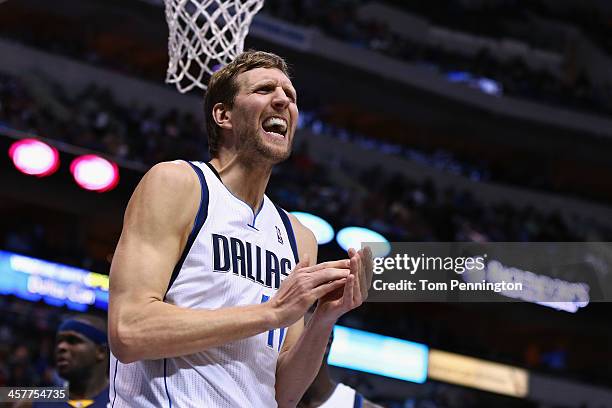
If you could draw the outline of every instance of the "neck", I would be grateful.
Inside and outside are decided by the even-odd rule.
[[[337,385],[337,383],[332,380],[329,374],[328,366],[326,362],[324,362],[313,382],[302,398],[300,406],[307,407],[318,407],[328,399],[334,391]]]
[[[106,373],[106,365],[93,369],[91,375],[81,379],[81,378],[74,379],[69,382],[69,396],[71,400],[92,399],[108,386],[108,379]]]
[[[272,165],[263,163],[244,161],[237,155],[230,156],[221,152],[218,157],[213,158],[210,162],[217,171],[222,181],[232,194],[246,203],[256,212],[259,210],[272,170]]]

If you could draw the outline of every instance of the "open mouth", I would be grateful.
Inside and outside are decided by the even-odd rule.
[[[262,127],[265,132],[277,137],[284,138],[286,135],[288,128],[287,121],[283,118],[277,116],[273,116],[268,118],[262,123]]]

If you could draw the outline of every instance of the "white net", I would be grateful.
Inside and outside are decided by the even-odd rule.
[[[262,8],[264,0],[165,0],[166,19],[169,29],[169,38],[168,42],[169,62],[167,71],[166,82],[175,84],[180,93],[185,93],[196,87],[206,90],[206,84],[211,74],[220,67],[227,64],[243,51],[244,41],[253,17]]]

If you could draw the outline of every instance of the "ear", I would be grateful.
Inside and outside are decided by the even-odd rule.
[[[212,112],[212,116],[217,125],[223,129],[228,129],[228,130],[232,129],[231,115],[231,111],[227,109],[223,103],[219,102],[213,106]]]

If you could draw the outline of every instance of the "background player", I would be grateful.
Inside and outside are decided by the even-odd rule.
[[[89,408],[106,408],[109,401],[108,396],[108,377],[107,372],[109,355],[108,351],[106,321],[98,317],[86,315],[82,315],[67,319],[58,327],[55,351],[56,366],[58,375],[69,383],[69,400],[65,402],[50,402],[20,403],[15,407],[50,408],[63,408],[68,407]]]
[[[273,165],[289,157],[298,118],[297,98],[284,61],[274,54],[251,51],[243,54],[212,76],[206,96],[207,128],[212,159],[210,163],[169,162],[156,165],[145,176],[134,193],[127,208],[123,231],[112,263],[109,307],[112,383],[110,396],[115,406],[157,406],[169,404],[184,406],[246,407],[295,406],[316,374],[333,325],[341,315],[361,304],[366,297],[372,271],[370,251],[349,251],[349,259],[316,264],[317,244],[313,234],[264,195]],[[319,303],[307,328],[303,327],[303,314],[319,298]]]

